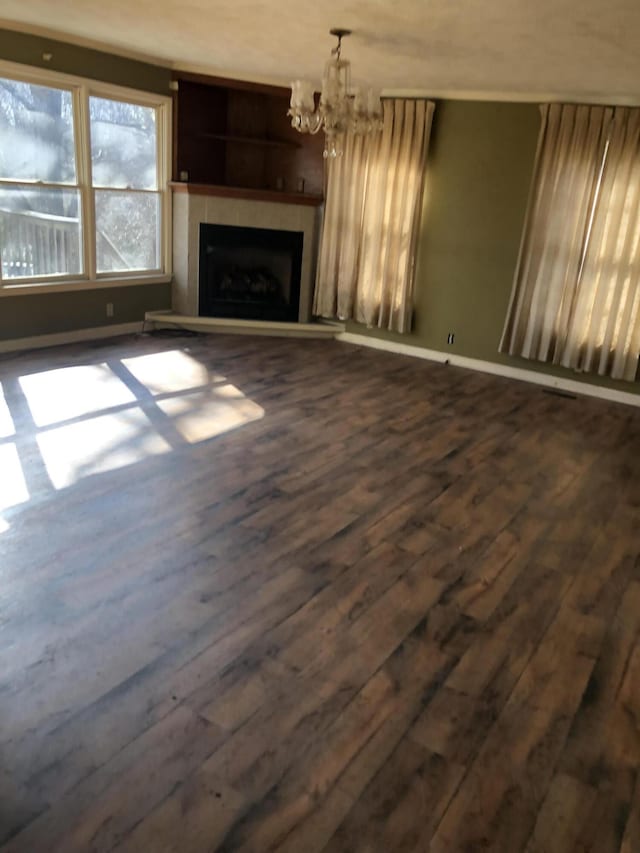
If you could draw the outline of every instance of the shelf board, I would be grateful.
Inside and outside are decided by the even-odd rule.
[[[228,142],[255,145],[263,147],[284,148],[298,148],[303,147],[301,143],[290,140],[263,138],[237,135],[222,133],[201,132],[197,136]]]
[[[298,193],[265,189],[248,188],[207,184],[176,182],[169,182],[173,192],[234,198],[290,204],[298,204],[312,206],[317,206],[323,203],[323,196],[309,193]]]

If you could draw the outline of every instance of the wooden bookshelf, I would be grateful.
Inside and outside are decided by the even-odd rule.
[[[276,87],[177,72],[175,78],[178,88],[174,98],[174,182],[277,193],[281,201],[285,195],[310,196],[314,205],[323,194],[324,164],[322,155],[324,142],[323,135],[300,134],[292,127],[286,114],[289,106],[289,90]]]

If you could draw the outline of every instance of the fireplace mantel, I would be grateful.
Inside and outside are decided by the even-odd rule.
[[[300,232],[304,234],[302,257],[298,322],[305,323],[310,321],[317,237],[321,212],[318,200],[312,205],[300,198],[310,199],[314,197],[295,194],[295,201],[288,200],[288,194],[281,192],[238,190],[234,188],[192,184],[173,184],[173,258],[172,307],[179,315],[199,316],[199,233],[201,224],[210,224]],[[239,196],[231,195],[236,192],[244,194]]]
[[[170,185],[174,193],[184,193],[198,195],[280,203],[305,205],[317,207],[323,203],[323,197],[318,195],[301,193],[296,193],[273,190],[254,189],[206,184],[199,184],[179,182],[171,182]]]

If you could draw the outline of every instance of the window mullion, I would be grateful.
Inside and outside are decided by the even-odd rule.
[[[78,178],[81,194],[82,214],[83,253],[85,274],[93,281],[96,277],[96,240],[94,195],[92,185],[91,152],[89,114],[88,87],[83,85],[75,89],[76,125],[76,151]]]
[[[66,183],[51,181],[31,180],[20,178],[0,178],[0,189],[4,186],[13,187],[26,187],[31,189],[79,190],[79,183]]]
[[[158,189],[142,189],[125,186],[108,186],[94,185],[93,189],[105,193],[122,193],[159,196],[162,192]]]
[[[165,273],[171,272],[172,264],[171,248],[172,244],[172,196],[169,190],[169,182],[171,175],[171,148],[172,120],[170,102],[157,107],[158,145],[157,178],[161,201],[161,219],[159,236],[161,248],[161,266]]]

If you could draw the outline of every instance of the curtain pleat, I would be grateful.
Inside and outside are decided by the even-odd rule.
[[[433,103],[420,100],[386,99],[383,103],[383,128],[381,133],[368,136],[345,134],[343,155],[329,163],[326,202],[314,301],[314,313],[326,317],[354,318],[364,323],[403,332],[410,328],[413,298],[414,259],[428,141],[434,107]]]
[[[542,121],[531,192],[509,308],[500,347],[501,351],[623,379],[635,378],[640,349],[640,109],[565,105],[549,105],[542,107]]]

